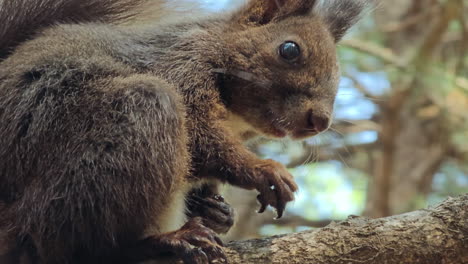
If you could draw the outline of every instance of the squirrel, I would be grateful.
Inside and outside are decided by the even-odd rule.
[[[225,232],[232,224],[232,208],[217,195],[216,186],[220,182],[259,192],[260,212],[272,205],[280,218],[287,203],[293,200],[297,186],[289,172],[278,162],[258,158],[243,145],[244,141],[255,136],[301,139],[315,135],[329,128],[339,76],[335,45],[358,19],[371,0],[338,0],[319,3],[315,0],[251,0],[233,13],[194,20],[186,19],[165,23],[157,21],[134,25],[121,22],[137,15],[145,0],[5,0],[0,2],[0,257],[6,263],[132,263],[172,256],[182,259],[185,264],[227,261],[217,232]]]

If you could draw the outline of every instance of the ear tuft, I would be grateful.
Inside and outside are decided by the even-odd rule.
[[[353,25],[359,21],[362,16],[363,11],[372,4],[373,0],[324,0],[321,4],[316,13],[323,17],[326,23],[329,27],[329,29],[335,39],[336,42],[340,41],[345,34]]]
[[[263,25],[272,22],[276,22],[289,17],[306,15],[310,13],[315,6],[316,0],[251,0],[247,5],[235,14],[234,19],[237,23],[252,25]]]

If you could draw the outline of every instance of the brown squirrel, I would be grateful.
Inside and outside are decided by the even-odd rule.
[[[225,232],[232,224],[232,210],[208,184],[217,181],[259,191],[260,213],[268,206],[275,207],[280,218],[297,187],[292,177],[282,165],[271,160],[261,160],[243,146],[242,141],[257,135],[278,138],[289,136],[296,139],[312,136],[327,129],[330,123],[339,74],[335,45],[360,16],[368,0],[339,0],[318,4],[313,0],[253,0],[228,16],[216,16],[194,21],[184,21],[168,24],[157,21],[143,25],[119,24],[133,14],[144,0],[5,0],[0,2],[0,253],[3,263],[127,263],[155,259],[167,255],[175,255],[187,263],[208,263],[216,259],[226,261],[221,242],[214,231]]]

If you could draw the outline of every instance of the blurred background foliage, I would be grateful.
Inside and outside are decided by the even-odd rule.
[[[300,187],[295,202],[289,205],[287,213],[282,219],[273,220],[273,212],[260,215],[254,213],[258,207],[255,198],[256,194],[232,188],[225,188],[226,199],[237,209],[237,224],[226,237],[227,240],[249,238],[321,227],[332,221],[344,219],[349,215],[362,215],[370,217],[379,217],[402,213],[435,204],[448,197],[468,192],[468,0],[395,0],[380,2],[375,9],[369,11],[361,21],[338,47],[343,74],[336,102],[335,122],[328,132],[303,142],[256,140],[248,143],[252,150],[262,157],[275,159],[285,164],[295,176]],[[198,4],[209,12],[221,12],[228,11],[242,4],[245,0],[184,0]]]

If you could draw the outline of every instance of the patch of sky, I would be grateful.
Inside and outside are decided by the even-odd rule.
[[[296,200],[288,207],[288,211],[295,214],[299,214],[309,219],[342,219],[351,214],[360,214],[363,208],[365,197],[365,189],[366,181],[364,180],[365,176],[356,174],[350,178],[340,162],[327,162],[301,166],[290,171],[292,171],[301,187],[296,196]]]
[[[349,120],[356,120],[369,119],[376,113],[378,108],[372,101],[372,100],[365,97],[355,88],[350,79],[346,78],[342,78],[340,85],[339,90],[336,97],[335,108],[335,119],[338,120],[342,119]]]
[[[369,93],[375,96],[381,96],[390,92],[391,85],[386,72],[379,71],[373,72],[362,72],[355,70],[350,70],[349,72]]]
[[[232,0],[191,0],[192,2],[196,2],[200,4],[201,7],[209,11],[216,12],[218,12],[226,10],[231,9],[236,6],[237,1],[235,4]]]
[[[260,228],[259,233],[264,236],[268,236],[284,234],[291,233],[296,231],[289,227],[286,227],[274,225],[265,225]]]
[[[435,174],[432,184],[432,191],[429,195],[427,201],[429,205],[437,204],[446,199],[449,194],[453,196],[468,193],[468,176],[465,170],[456,164],[452,162],[446,162],[442,167],[442,168],[439,172]]]
[[[468,191],[468,175],[463,173],[460,173],[459,177],[456,178],[457,184],[461,186],[465,186],[467,189],[467,193]]]
[[[372,143],[378,140],[378,134],[376,131],[370,130],[368,131],[364,131],[357,133],[353,133],[346,135],[345,139],[347,143],[347,145],[357,144],[361,144]]]
[[[264,236],[270,236],[274,235],[283,234],[294,232],[299,232],[313,229],[311,227],[301,226],[293,227],[295,228],[273,225],[264,225],[264,226],[260,228],[260,234]]]
[[[303,151],[303,147],[301,142],[289,140],[279,140],[273,141],[258,146],[258,151],[261,157],[267,159],[271,159],[275,160],[284,164],[288,164],[292,159],[302,156]]]

